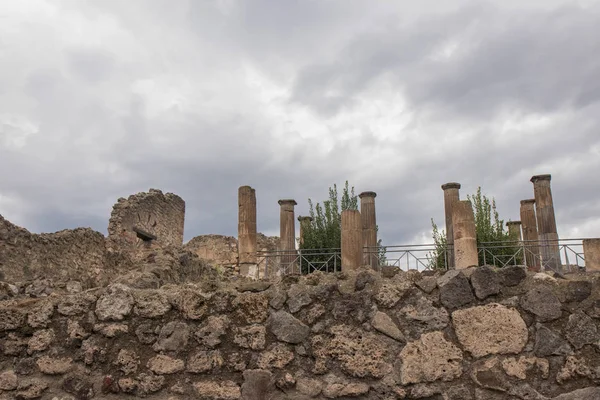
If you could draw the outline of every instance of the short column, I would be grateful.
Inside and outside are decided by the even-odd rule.
[[[562,272],[562,265],[558,242],[558,236],[557,232],[551,187],[551,175],[540,175],[534,176],[530,179],[534,186],[534,192],[538,232],[540,243],[540,249],[542,264],[545,269],[551,270],[557,272]]]
[[[596,238],[592,239],[583,239],[583,247],[586,272],[600,272],[600,238]]]
[[[361,210],[360,208],[362,224],[363,250],[364,256],[364,264],[376,269],[379,263],[378,257],[377,240],[377,231],[376,216],[375,201],[376,193],[371,191],[359,193]]]
[[[453,213],[453,207],[456,202],[460,201],[459,189],[461,188],[461,183],[450,182],[441,186],[444,192],[444,205],[445,213],[446,235],[447,248],[446,255],[446,262],[448,269],[454,269],[455,267],[453,242],[454,244],[453,225],[453,221],[452,217]]]
[[[238,190],[238,262],[240,269],[240,274],[244,276],[256,277],[257,269],[257,258],[256,251],[257,247],[256,198],[255,190],[249,186],[241,186]]]
[[[363,245],[361,213],[357,210],[344,210],[341,214],[341,245],[342,271],[355,270],[361,266],[363,259]]]
[[[304,243],[304,238],[305,232],[309,229],[310,225],[313,220],[313,218],[309,216],[299,216],[298,218],[300,229],[300,234],[299,239],[300,245],[301,247]]]
[[[278,200],[280,207],[280,245],[281,257],[280,274],[288,274],[296,272],[294,267],[297,256],[295,241],[295,221],[294,208],[297,204],[295,200],[291,199]]]
[[[537,223],[535,211],[535,199],[527,199],[520,202],[520,214],[523,236],[523,245],[525,253],[525,261],[528,270],[538,272],[541,270],[540,265],[539,240],[537,228]]]
[[[456,269],[463,269],[475,266],[478,266],[478,259],[476,233],[475,221],[471,201],[465,200],[454,203],[452,209],[452,220],[453,230],[454,260]]]

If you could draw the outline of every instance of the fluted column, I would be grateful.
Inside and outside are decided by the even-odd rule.
[[[534,176],[530,179],[534,186],[534,192],[538,232],[540,243],[540,250],[543,268],[558,272],[562,272],[562,263],[560,257],[557,232],[551,187],[551,175],[540,175]]]
[[[461,187],[460,183],[450,182],[441,186],[444,192],[444,205],[445,213],[446,235],[447,244],[446,261],[448,269],[454,269],[455,267],[453,242],[454,244],[453,223],[453,207],[456,202],[460,201],[459,190]]]
[[[341,246],[342,270],[345,271],[358,269],[361,265],[363,260],[363,243],[362,228],[361,213],[357,210],[344,210],[341,214]]]
[[[374,269],[378,267],[378,252],[376,248],[377,244],[377,231],[376,216],[375,201],[376,193],[371,191],[359,193],[361,210],[360,211],[362,223],[363,250],[364,254],[364,264],[369,265]]]
[[[540,271],[540,265],[539,240],[537,228],[537,223],[535,209],[535,199],[527,199],[525,200],[521,200],[520,205],[520,215],[522,226],[523,237],[525,253],[525,260],[528,270],[538,272]]]
[[[313,218],[309,216],[299,216],[298,218],[300,229],[300,244],[301,246],[304,242],[304,236],[306,231],[310,226],[311,221],[312,223]]]
[[[586,272],[600,272],[600,238],[596,238],[592,239],[583,239],[583,247]]]
[[[476,233],[475,221],[471,201],[465,200],[459,201],[453,204],[452,209],[453,240],[454,244],[454,260],[456,269],[463,269],[478,265],[478,259]]]
[[[257,245],[256,202],[256,197],[255,190],[249,186],[241,186],[238,190],[238,262],[240,269],[240,274],[246,276],[254,276],[256,272],[257,257],[256,253]]]
[[[294,206],[297,205],[296,201],[292,199],[284,199],[278,201],[280,208],[280,240],[281,262],[282,274],[291,273],[296,272],[294,267],[296,258],[295,233],[295,223]]]

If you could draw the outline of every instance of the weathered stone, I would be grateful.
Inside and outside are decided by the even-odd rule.
[[[81,340],[86,339],[92,334],[82,326],[78,321],[72,320],[67,320],[67,333],[70,339],[77,340]]]
[[[192,320],[199,320],[204,318],[208,312],[208,297],[202,293],[191,289],[186,289],[181,291],[176,305],[183,313],[185,318]]]
[[[42,373],[50,375],[57,375],[66,373],[71,368],[72,362],[72,358],[52,358],[47,356],[43,356],[36,361],[37,366]]]
[[[442,276],[437,279],[437,283],[440,293],[440,300],[443,305],[448,308],[458,308],[468,304],[475,300],[468,280],[461,270],[452,270],[447,272]]]
[[[273,287],[267,292],[270,300],[269,301],[269,305],[276,310],[280,310],[284,306],[287,299],[287,292],[279,287]]]
[[[134,293],[135,304],[134,311],[137,316],[148,318],[155,318],[160,317],[167,313],[171,309],[171,305],[166,295],[160,290],[139,290]]]
[[[526,274],[525,268],[518,266],[508,266],[500,269],[498,272],[500,274],[501,280],[502,285],[509,287],[518,286],[527,276],[527,272]]]
[[[84,292],[78,294],[66,296],[62,297],[59,301],[57,305],[57,310],[59,314],[66,316],[73,316],[82,314],[88,311],[96,300],[96,296],[89,293]]]
[[[600,387],[589,387],[587,388],[574,390],[574,391],[557,396],[552,400],[595,400],[600,399]]]
[[[322,392],[323,388],[323,384],[320,380],[303,377],[297,379],[296,386],[296,390],[302,394],[312,398],[317,397]]]
[[[138,340],[143,344],[150,344],[154,343],[157,339],[159,333],[154,325],[150,323],[142,323],[136,328],[135,333]]]
[[[535,355],[539,357],[545,357],[555,355],[569,355],[574,353],[566,340],[565,340],[556,333],[544,326],[538,323],[536,326],[536,336],[534,350]]]
[[[111,338],[124,334],[128,333],[129,329],[128,325],[124,324],[95,324],[92,331],[101,333],[104,336]]]
[[[588,281],[569,281],[566,288],[566,301],[569,302],[575,301],[576,302],[580,302],[585,300],[591,295],[592,291],[592,282]]]
[[[475,269],[471,275],[470,279],[475,292],[476,297],[480,299],[484,299],[489,296],[498,294],[500,291],[501,278],[497,271],[493,267],[487,266],[483,266]]]
[[[11,370],[0,373],[0,391],[12,391],[18,388],[18,378],[16,374],[13,370]]]
[[[161,330],[157,340],[153,347],[154,351],[183,351],[188,343],[190,332],[189,325],[183,322],[172,321],[166,324]]]
[[[405,331],[410,339],[415,340],[419,338],[421,334],[428,332],[442,330],[449,324],[450,319],[447,311],[443,308],[439,308],[434,306],[432,301],[423,295],[419,294],[410,298],[407,302],[405,306],[400,309],[398,316],[406,320]]]
[[[51,301],[47,300],[43,300],[30,310],[27,316],[27,324],[33,328],[45,328],[47,327],[54,312],[54,305]]]
[[[415,282],[416,287],[417,286],[426,293],[428,293],[428,294],[432,292],[436,289],[437,285],[437,277],[435,276],[424,276],[423,278]]]
[[[577,312],[570,315],[565,330],[565,335],[567,339],[577,350],[588,344],[600,344],[600,336],[596,324],[592,318],[582,312]]]
[[[288,391],[296,385],[296,380],[293,375],[290,374],[290,373],[286,373],[278,379],[277,380],[275,384],[277,388],[284,391]]]
[[[335,383],[329,384],[323,389],[323,393],[324,397],[329,398],[352,398],[369,393],[370,386],[364,383],[352,382],[348,383]]]
[[[472,365],[471,374],[471,379],[478,385],[484,388],[504,392],[506,392],[510,386],[510,384],[503,370],[500,362],[497,356],[489,359],[476,362]]]
[[[269,371],[258,369],[248,370],[243,372],[244,382],[241,387],[241,399],[246,400],[269,399],[270,395],[274,389],[273,374]]]
[[[203,381],[192,384],[196,393],[201,399],[212,400],[236,400],[241,398],[241,391],[239,386],[234,381]]]
[[[278,369],[282,369],[291,362],[294,358],[294,354],[286,345],[281,343],[278,343],[271,346],[265,351],[260,354],[257,363],[258,367],[261,369],[269,370],[274,368]]]
[[[264,326],[260,325],[250,325],[252,326],[242,327],[235,329],[234,339],[234,343],[241,347],[250,349],[255,350],[261,350],[265,348],[266,340],[266,330]]]
[[[149,360],[147,364],[147,368],[151,371],[159,375],[172,374],[183,371],[185,367],[184,361],[182,360],[173,358],[166,355],[157,355]]]
[[[446,390],[442,395],[443,400],[472,400],[473,396],[467,386],[459,385],[461,386],[453,386]]]
[[[399,341],[405,341],[404,335],[402,333],[392,319],[386,314],[378,311],[375,314],[370,324],[378,331],[390,337]]]
[[[251,282],[246,282],[240,283],[240,285],[236,288],[240,292],[252,292],[256,293],[265,291],[269,289],[272,285],[272,283],[271,282],[261,281],[255,281]]]
[[[213,350],[209,351],[199,351],[190,356],[187,363],[187,371],[193,373],[203,373],[211,371],[220,368],[223,364],[223,359],[219,350]]]
[[[310,332],[310,328],[287,312],[281,310],[271,314],[267,322],[270,331],[276,336],[278,340],[294,344],[299,343],[306,339]]]
[[[25,322],[26,315],[23,311],[16,309],[4,308],[0,308],[0,332],[8,331],[17,329],[23,326]]]
[[[517,359],[512,357],[504,359],[502,362],[502,366],[507,375],[523,380],[527,379],[527,373],[535,368],[539,371],[543,379],[547,379],[549,374],[549,364],[547,360],[535,357],[522,356]]]
[[[267,319],[268,311],[268,297],[263,293],[254,293],[248,292],[239,294],[233,302],[233,306],[237,309],[237,314],[239,318],[247,324],[262,323]]]
[[[109,320],[120,321],[130,314],[133,307],[134,301],[130,288],[121,284],[112,284],[107,287],[105,293],[100,297],[96,303],[96,314],[99,320],[104,321]]]
[[[62,385],[62,389],[66,392],[74,395],[77,400],[85,400],[92,399],[95,394],[92,383],[83,378],[76,376],[72,376],[65,378]]]
[[[16,397],[17,400],[22,400],[37,399],[43,396],[44,392],[48,389],[48,384],[40,380],[33,379],[28,381],[27,381],[20,384],[17,390]]]
[[[118,354],[117,359],[115,364],[119,366],[121,371],[126,375],[132,374],[136,372],[140,363],[139,357],[134,351],[123,349],[121,349]]]
[[[230,322],[227,316],[215,317],[217,316],[209,316],[195,333],[196,340],[207,347],[213,348],[217,346],[221,343],[221,338],[226,332],[230,324]]]
[[[462,362],[463,358],[461,350],[445,339],[442,332],[431,332],[425,334],[417,341],[407,343],[400,353],[399,357],[402,363],[400,371],[400,378],[403,385],[414,383],[441,381],[450,381],[462,376]]]
[[[288,308],[291,313],[296,313],[303,307],[311,304],[313,300],[310,295],[310,291],[308,287],[304,285],[294,284],[293,283],[287,293],[287,300]]]
[[[28,343],[28,354],[33,354],[34,352],[46,350],[51,345],[55,338],[55,332],[51,329],[36,331],[31,338]]]
[[[560,385],[570,380],[580,377],[586,378],[592,380],[596,380],[600,379],[600,368],[594,366],[590,366],[588,362],[583,358],[578,358],[574,356],[567,356],[564,364],[556,376],[556,380]]]
[[[560,318],[562,314],[560,301],[558,299],[548,287],[538,287],[530,290],[522,297],[520,303],[522,308],[536,315],[539,322],[545,322],[554,320]]]
[[[525,323],[518,312],[496,303],[485,305],[462,310],[458,310],[452,313],[452,318],[457,336],[464,349],[468,351],[476,357],[481,357],[492,354],[515,354],[522,351],[528,339],[528,331]]]
[[[158,376],[151,374],[140,373],[137,378],[137,392],[138,396],[144,397],[146,395],[160,391],[164,387],[165,381],[165,377],[161,375]]]

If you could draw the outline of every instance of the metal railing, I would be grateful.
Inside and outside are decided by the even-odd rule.
[[[533,269],[550,270],[567,273],[581,271],[585,268],[582,239],[562,239],[555,241],[484,242],[478,245],[479,264],[500,267],[522,265]],[[315,271],[338,272],[342,270],[340,249],[301,249],[292,251],[257,252],[258,265],[256,278],[261,278],[292,274],[307,274]],[[445,270],[449,268],[451,246],[441,246],[434,244],[409,245],[364,247],[364,264],[373,266],[379,270],[383,267],[395,267],[404,270]],[[544,247],[553,248],[553,252],[541,251]],[[544,259],[541,254],[552,254]]]

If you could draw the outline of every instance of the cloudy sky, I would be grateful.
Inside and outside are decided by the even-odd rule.
[[[237,235],[237,187],[250,184],[257,192],[259,231],[278,235],[279,198],[295,198],[297,216],[308,212],[307,198],[322,202],[330,185],[348,180],[357,191],[377,191],[378,225],[385,245],[431,242],[431,217],[443,226],[443,182],[461,182],[463,198],[478,188],[497,201],[501,218],[519,219],[519,200],[533,197],[531,175],[551,174],[559,234],[563,237],[600,237],[600,1],[551,0],[437,1],[310,0],[22,0],[0,2],[0,215],[34,232],[48,232],[85,225],[105,233],[115,199],[154,187],[181,195],[187,203],[185,240],[202,233]]]

